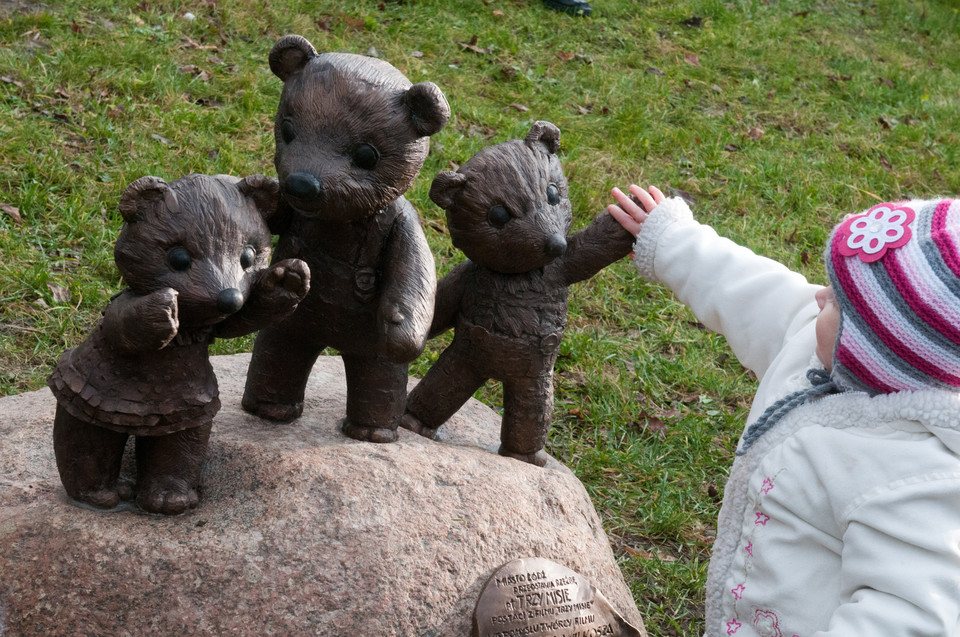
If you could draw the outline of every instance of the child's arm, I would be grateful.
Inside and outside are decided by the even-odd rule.
[[[770,259],[757,255],[748,249],[720,236],[711,228],[695,221],[686,203],[681,198],[666,198],[654,187],[648,193],[633,185],[629,190],[639,204],[617,189],[612,192],[619,204],[607,209],[629,230],[636,230],[637,238],[633,247],[635,264],[644,278],[663,283],[710,329],[724,335],[740,362],[761,377],[789,337],[816,317],[817,309],[814,294],[821,286],[812,285],[801,275]]]

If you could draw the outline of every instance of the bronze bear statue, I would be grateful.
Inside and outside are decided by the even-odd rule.
[[[452,243],[468,257],[439,281],[431,337],[454,328],[453,341],[410,394],[401,426],[434,439],[438,429],[487,379],[499,380],[504,388],[500,454],[541,466],[547,461],[544,449],[551,423],[553,404],[553,369],[567,321],[568,286],[591,277],[602,268],[629,253],[634,238],[604,211],[585,229],[567,236],[572,220],[567,181],[556,153],[560,147],[560,131],[553,123],[535,122],[524,140],[511,140],[482,149],[455,172],[445,171],[435,176],[429,197],[445,210]]]
[[[217,383],[207,351],[214,338],[230,338],[250,333],[292,312],[309,289],[309,269],[301,260],[284,260],[268,266],[271,239],[266,220],[275,212],[278,182],[259,175],[242,178],[192,174],[170,183],[155,177],[142,177],[127,186],[118,204],[125,223],[115,246],[115,261],[128,287],[113,297],[88,339],[63,354],[47,382],[58,401],[54,425],[54,449],[61,480],[70,497],[97,508],[113,508],[136,492],[137,504],[147,512],[174,515],[196,507],[202,466],[214,416],[220,408]],[[119,481],[122,457],[129,437],[134,435],[137,476],[135,489]]]
[[[345,367],[347,390],[346,414],[341,430],[354,439],[376,442],[393,442],[404,406],[409,362],[423,352],[431,319],[436,283],[434,262],[415,209],[403,196],[418,173],[429,150],[429,136],[441,130],[449,119],[450,109],[440,89],[430,82],[413,84],[393,66],[376,58],[344,53],[320,53],[302,36],[288,35],[277,41],[270,54],[270,68],[284,83],[275,121],[275,163],[281,188],[280,216],[270,226],[279,237],[274,259],[302,258],[312,270],[314,285],[293,316],[261,331],[255,343],[242,404],[247,411],[281,423],[302,415],[305,387],[315,360],[327,346],[338,350]]]

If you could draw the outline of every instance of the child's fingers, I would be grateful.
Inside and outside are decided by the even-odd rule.
[[[645,218],[646,214],[644,210],[639,206],[637,201],[629,195],[623,192],[618,188],[614,187],[611,191],[612,195],[624,212],[633,217],[641,216]]]
[[[642,221],[635,218],[617,205],[611,204],[606,208],[610,215],[633,236],[637,236],[642,227]],[[638,214],[644,214],[641,210]]]
[[[655,203],[657,204],[662,203],[665,199],[664,194],[655,186],[650,185],[649,190],[651,194]]]
[[[631,185],[629,189],[630,191],[648,213],[654,209],[658,202],[644,189],[636,185]]]

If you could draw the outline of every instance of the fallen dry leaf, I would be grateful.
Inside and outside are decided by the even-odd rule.
[[[488,54],[492,52],[492,49],[485,49],[481,47],[477,46],[478,37],[474,35],[469,42],[456,41],[456,43],[466,50],[480,54]]]
[[[524,105],[517,103],[512,103],[507,106],[521,112],[525,112],[529,111],[529,108]]]
[[[51,291],[53,300],[58,303],[69,303],[72,297],[72,295],[69,289],[51,282],[47,282],[47,286]]]
[[[645,71],[646,73],[661,76],[665,76],[666,74],[665,72],[659,69],[652,67],[648,67]]]
[[[685,62],[691,65],[696,66],[702,66],[697,55],[692,53],[685,54]]]
[[[182,73],[195,76],[205,82],[209,81],[213,77],[206,71],[205,71],[196,65],[184,65],[179,69]]]
[[[765,131],[763,128],[755,126],[748,131],[746,136],[750,139],[754,141],[761,139],[765,135]]]
[[[194,40],[188,36],[181,37],[182,48],[189,49],[219,51],[218,47],[214,45],[204,45]]]
[[[661,420],[655,417],[647,417],[644,424],[640,426],[642,431],[649,432],[657,436],[658,439],[663,440],[665,437],[669,427]]]
[[[17,86],[19,88],[24,88],[24,83],[20,81],[14,79],[8,76],[0,76],[0,81]]]
[[[570,52],[558,51],[556,55],[560,60],[565,61],[569,61],[574,59],[575,55],[574,53]]]
[[[671,187],[666,188],[669,192],[670,196],[679,197],[685,201],[691,206],[696,204],[696,201],[693,195],[683,190]]]
[[[673,556],[667,555],[658,551],[654,552],[646,551],[628,546],[624,546],[624,551],[633,556],[649,560],[655,558],[662,562],[674,562],[678,559]]]
[[[12,218],[17,225],[21,225],[23,222],[23,220],[19,213],[19,208],[7,203],[0,203],[0,210]]]

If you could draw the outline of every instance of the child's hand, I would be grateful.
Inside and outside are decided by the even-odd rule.
[[[639,233],[649,213],[660,203],[665,199],[663,194],[656,186],[649,186],[649,193],[636,185],[631,185],[629,189],[630,195],[625,194],[618,188],[613,188],[611,194],[617,201],[619,205],[612,204],[608,206],[607,211],[629,232],[635,236]]]

